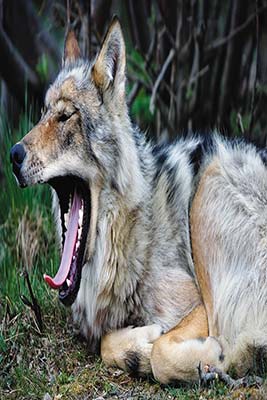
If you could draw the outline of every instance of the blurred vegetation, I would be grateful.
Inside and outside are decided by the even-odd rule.
[[[266,399],[266,388],[232,392],[219,383],[208,389],[161,387],[154,382],[136,380],[115,370],[110,371],[89,354],[85,344],[74,339],[69,324],[69,312],[58,304],[57,295],[44,284],[42,277],[44,272],[53,274],[58,265],[58,254],[51,212],[50,193],[46,186],[18,189],[9,164],[9,148],[38,121],[46,88],[59,70],[66,24],[66,2],[62,0],[0,0],[0,108],[0,274],[0,399],[41,399],[47,392],[55,399],[114,398],[171,399],[253,398]],[[267,52],[267,0],[237,0],[233,1],[207,0],[146,0],[70,0],[70,21],[77,34],[84,56],[93,59],[113,13],[120,17],[127,44],[128,74],[127,96],[132,118],[155,140],[170,140],[189,131],[205,131],[218,127],[226,136],[242,136],[261,146],[266,146]],[[34,311],[25,304],[25,299],[31,300],[26,275],[42,310],[44,327],[41,333]]]
[[[165,0],[69,0],[70,10],[69,20],[77,35],[84,56],[93,59],[113,14],[117,14],[121,20],[127,44],[128,64],[128,101],[133,119],[156,140],[163,137],[168,140],[192,130],[200,131],[218,128],[227,136],[243,136],[261,146],[265,146],[267,134],[266,128],[267,46],[267,0],[239,0],[223,2],[219,0],[177,0],[169,2]],[[24,105],[25,82],[30,103],[35,103],[40,110],[46,87],[59,70],[67,17],[66,0],[0,0],[0,48],[2,59],[0,66],[1,90],[1,108],[16,125]]]

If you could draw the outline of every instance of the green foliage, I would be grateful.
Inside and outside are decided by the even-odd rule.
[[[129,93],[133,87],[133,83],[139,80],[142,84],[142,89],[138,93],[133,103],[131,108],[131,112],[134,118],[135,119],[144,126],[145,126],[153,122],[154,116],[150,113],[149,108],[150,98],[150,94],[146,88],[150,81],[149,75],[145,67],[145,61],[141,54],[136,50],[134,49],[130,51],[129,58],[128,68],[129,72],[129,76],[133,77],[133,81],[129,84],[127,88],[127,92]]]
[[[145,124],[149,124],[153,120],[153,116],[150,112],[149,109],[150,97],[143,88],[139,91],[139,92],[137,97],[135,99],[132,106],[131,111],[134,117],[142,120],[144,125]]]
[[[250,122],[250,118],[251,118],[249,114],[246,114],[242,116],[237,112],[234,110],[232,110],[230,116],[230,124],[232,135],[232,136],[237,137],[243,136],[243,135],[240,128],[238,124],[238,117],[240,118],[240,122],[242,125],[244,132],[248,132]]]
[[[42,54],[40,57],[36,66],[36,70],[41,80],[41,82],[47,82],[49,77],[49,67],[48,69],[49,63],[48,57],[46,54]]]
[[[19,299],[20,292],[28,296],[21,274],[24,268],[28,268],[31,282],[36,295],[41,300],[47,298],[48,290],[42,279],[43,272],[53,273],[57,259],[57,249],[55,245],[54,229],[51,216],[50,205],[50,196],[49,189],[41,186],[22,190],[18,187],[12,174],[9,158],[10,149],[14,143],[22,137],[33,125],[33,118],[31,112],[29,116],[23,115],[20,121],[19,128],[11,135],[11,128],[3,121],[3,131],[4,129],[3,142],[0,151],[0,155],[3,162],[4,178],[2,190],[0,192],[0,267],[2,279],[0,281],[0,296],[1,304],[5,304],[8,300],[9,308],[12,307],[17,311],[21,310],[22,305]],[[35,244],[36,248],[32,249],[34,253],[34,260],[27,259],[27,249],[23,249],[23,242],[28,243],[31,238],[35,239]],[[26,259],[22,256],[26,252]],[[0,317],[3,310],[4,309],[0,309]]]

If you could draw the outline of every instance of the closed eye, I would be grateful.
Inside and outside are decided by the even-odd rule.
[[[64,122],[68,120],[75,112],[74,110],[73,112],[69,114],[65,113],[60,114],[58,118],[59,123],[60,122]]]

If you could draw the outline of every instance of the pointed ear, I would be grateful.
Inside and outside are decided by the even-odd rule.
[[[96,58],[96,60],[92,68],[92,77],[97,87],[103,92],[112,85],[115,89],[119,89],[120,93],[124,93],[125,81],[125,44],[120,23],[117,17],[114,17],[110,25],[103,42],[100,50]]]
[[[76,38],[75,34],[73,30],[68,30],[68,31],[65,37],[64,51],[63,62],[63,66],[76,60],[81,57],[81,54],[78,42]]]

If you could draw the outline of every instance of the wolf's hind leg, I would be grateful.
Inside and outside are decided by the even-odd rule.
[[[174,328],[156,340],[153,346],[151,356],[151,364],[154,377],[162,383],[166,384],[175,381],[197,381],[198,377],[198,368],[200,361],[203,365],[207,364],[222,368],[223,355],[221,346],[217,339],[213,337],[208,337],[208,324],[205,307],[201,305],[197,307]]]
[[[114,331],[105,335],[101,341],[101,355],[102,359],[107,366],[116,366],[124,370],[140,375],[152,373],[151,368],[150,360],[153,342],[160,337],[162,333],[162,328],[158,325],[155,324],[147,326],[132,328],[134,327],[129,327]]]

